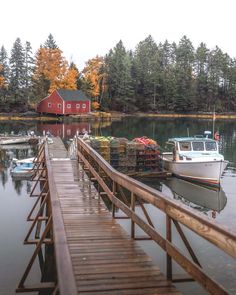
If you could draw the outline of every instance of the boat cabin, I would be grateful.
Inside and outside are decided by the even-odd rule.
[[[206,157],[219,155],[219,151],[217,142],[214,140],[209,138],[191,137],[184,137],[182,138],[172,138],[168,140],[167,144],[171,146],[173,155],[173,160],[177,161],[180,160],[193,160],[193,158],[201,157],[202,158],[206,158]]]

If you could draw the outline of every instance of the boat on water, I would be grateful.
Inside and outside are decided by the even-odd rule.
[[[11,176],[14,178],[27,179],[33,176],[35,172],[33,169],[33,162],[24,162],[20,163],[20,161],[11,171]]]
[[[219,153],[219,146],[217,140],[209,138],[207,133],[206,137],[200,136],[173,138],[168,139],[167,145],[171,148],[172,152],[163,152],[162,156],[163,166],[166,170],[170,172],[176,176],[184,179],[201,183],[209,185],[214,185],[219,186],[221,177],[228,163],[229,162],[224,160],[224,156]]]
[[[0,145],[12,145],[17,144],[28,143],[30,138],[28,137],[1,137],[0,140]]]
[[[28,143],[24,143],[20,144],[11,144],[1,145],[0,143],[0,150],[26,150],[32,149],[32,145],[31,147]]]
[[[18,166],[25,163],[33,163],[33,162],[35,158],[33,157],[24,159],[19,159],[13,158],[12,160],[13,164],[18,165]]]
[[[223,210],[227,202],[227,198],[224,191],[223,191],[222,187],[216,188],[199,185],[185,180],[173,177],[164,181],[164,183],[171,191],[173,195],[174,199],[177,199],[181,201],[185,204],[193,208],[201,211],[206,213],[211,211],[220,213],[219,212]]]

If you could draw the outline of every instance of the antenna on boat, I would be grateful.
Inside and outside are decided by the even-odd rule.
[[[214,136],[215,130],[215,121],[216,117],[215,112],[215,106],[214,104],[213,119],[212,117],[213,123],[212,129],[213,127],[212,132],[213,136]]]

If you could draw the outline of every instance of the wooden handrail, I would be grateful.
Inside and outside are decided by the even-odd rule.
[[[50,160],[48,148],[48,144],[46,142],[45,151],[45,159],[46,163],[50,196],[52,212],[53,233],[55,252],[57,268],[57,274],[58,284],[60,292],[60,295],[71,295],[77,294],[77,290],[76,285],[71,259],[69,251],[65,231],[64,224],[62,216],[58,194],[52,172],[52,168]]]
[[[175,200],[169,198],[160,192],[136,180],[117,171],[108,163],[95,151],[81,139],[78,137],[78,148],[84,150],[90,157],[94,159],[97,163],[110,178],[118,184],[127,189],[132,193],[139,197],[146,202],[153,205],[168,215],[168,216],[184,225],[219,248],[233,257],[236,258],[236,233],[216,221],[211,220],[193,209]]]

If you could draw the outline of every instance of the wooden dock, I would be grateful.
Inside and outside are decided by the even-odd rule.
[[[137,244],[137,242],[131,239],[121,226],[113,219],[111,214],[106,208],[102,200],[97,196],[93,194],[88,194],[89,188],[85,189],[85,178],[81,184],[82,188],[74,177],[72,161],[66,157],[66,151],[63,147],[62,143],[57,138],[49,148],[49,153],[51,157],[52,171],[58,193],[67,242],[72,265],[76,287],[79,294],[180,294],[172,284],[171,282],[167,281],[157,266],[153,265],[152,261]]]
[[[224,286],[215,281],[204,269],[204,265],[200,262],[185,233],[185,227],[236,259],[236,233],[226,228],[192,209],[187,207],[140,182],[119,172],[109,165],[105,160],[80,138],[75,138],[74,151],[75,161],[70,159],[61,138],[54,138],[52,144],[47,143],[42,145],[36,158],[34,184],[30,196],[37,198],[27,220],[32,222],[28,233],[24,241],[25,244],[35,244],[35,249],[16,290],[18,292],[25,292],[51,290],[53,295],[98,294],[180,294],[172,283],[196,281],[212,295],[221,294],[229,294]],[[41,252],[51,247],[55,250],[55,268],[56,276],[51,274],[49,279],[42,279],[41,283],[28,285],[27,279],[33,264],[37,256],[41,257],[40,267],[43,275],[45,261]],[[150,239],[166,253],[166,277],[161,273],[159,267],[153,264],[150,258],[139,246],[136,240]],[[146,204],[165,214],[165,236],[159,232],[145,206]],[[130,235],[123,229],[116,219],[122,216],[115,216],[120,209],[123,213],[122,218],[127,218],[130,222]],[[172,233],[174,225],[188,253],[178,248],[172,240]],[[185,273],[178,275],[173,273],[172,264],[173,260],[182,267]],[[112,204],[111,213],[106,207],[103,202],[104,197]],[[145,236],[138,236],[137,226],[144,232]],[[137,205],[142,211],[142,215],[136,209]]]

